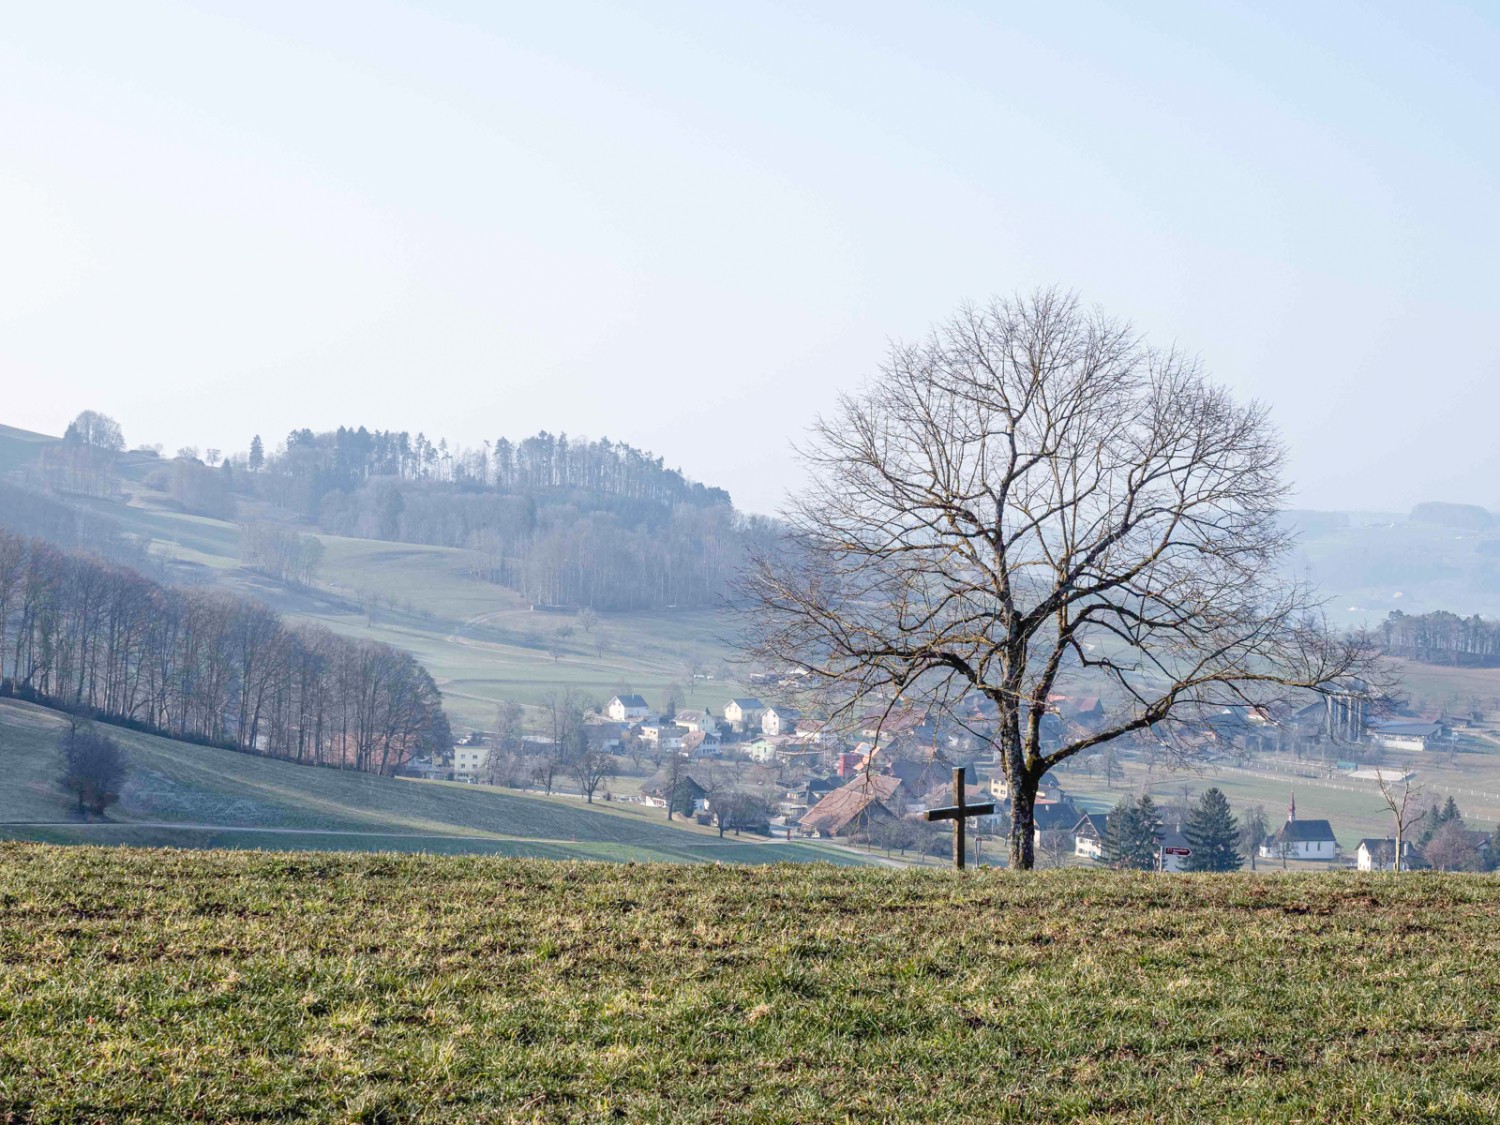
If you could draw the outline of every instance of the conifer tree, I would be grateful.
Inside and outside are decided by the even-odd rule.
[[[1239,835],[1238,825],[1221,790],[1214,786],[1205,792],[1189,815],[1182,832],[1192,852],[1184,864],[1185,870],[1196,872],[1225,872],[1238,870],[1244,861],[1236,846]]]
[[[1159,814],[1149,795],[1143,795],[1137,802],[1130,802],[1126,797],[1114,808],[1108,819],[1103,847],[1103,858],[1108,865],[1117,869],[1152,870],[1156,869],[1162,829]]]

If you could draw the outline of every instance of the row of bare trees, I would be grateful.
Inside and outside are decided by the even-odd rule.
[[[1500,623],[1486,621],[1477,615],[1461,617],[1446,610],[1414,615],[1392,610],[1380,631],[1382,646],[1387,654],[1428,663],[1476,666],[1494,666],[1500,663]]]
[[[385,645],[341,637],[318,627],[288,625],[263,604],[220,592],[166,588],[133,570],[0,531],[0,680],[11,693],[31,696],[63,708],[183,738],[303,763],[389,774],[415,754],[446,748],[452,741],[438,691],[429,674],[409,654]]]

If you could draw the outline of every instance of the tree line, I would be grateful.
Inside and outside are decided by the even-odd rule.
[[[1382,646],[1386,654],[1427,663],[1487,667],[1500,665],[1500,622],[1487,622],[1477,615],[1462,617],[1447,611],[1436,611],[1424,614],[1408,614],[1393,610],[1381,627]]]
[[[132,569],[15,534],[0,531],[0,690],[81,714],[170,736],[296,762],[389,774],[415,754],[448,747],[451,736],[434,680],[409,654],[383,644],[340,637],[319,627],[287,624],[263,604],[217,591],[167,588]]]
[[[657,457],[623,443],[540,433],[515,443],[504,438],[467,450],[417,434],[341,427],[334,432],[293,431],[280,450],[269,454],[257,437],[236,485],[301,515],[333,534],[469,549],[478,552],[482,577],[513,589],[533,602],[621,610],[717,604],[726,594],[750,542],[766,522],[737,515],[726,492],[690,480]]]

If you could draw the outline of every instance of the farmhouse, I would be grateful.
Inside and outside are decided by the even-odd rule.
[[[678,804],[685,805],[690,801],[694,812],[707,809],[709,789],[697,781],[687,770],[680,770],[675,781]],[[643,803],[657,807],[666,807],[669,797],[673,790],[673,781],[670,769],[663,769],[643,784],[640,791]]]
[[[677,711],[674,720],[676,725],[692,732],[698,732],[706,734],[716,733],[717,725],[712,715],[704,710],[695,710]]]
[[[1080,818],[1080,811],[1070,800],[1059,801],[1038,801],[1033,808],[1034,847],[1041,848],[1043,834],[1053,832],[1072,833]]]
[[[800,711],[786,707],[771,707],[764,711],[761,718],[761,729],[763,734],[771,737],[794,734],[801,716]]]
[[[824,797],[801,818],[800,825],[806,834],[829,838],[848,835],[865,830],[870,824],[880,821],[899,819],[889,806],[901,785],[898,778],[865,773]]]
[[[737,731],[742,731],[758,724],[765,708],[763,703],[756,697],[732,698],[723,709],[724,721]]]
[[[1083,814],[1073,827],[1074,847],[1074,855],[1096,861],[1102,859],[1103,845],[1107,828],[1108,814]]]
[[[1359,871],[1390,871],[1395,869],[1396,841],[1392,838],[1361,838],[1356,853],[1356,866]],[[1410,839],[1403,839],[1401,844],[1402,868],[1406,870],[1421,870],[1429,866]]]
[[[645,699],[641,695],[631,694],[613,697],[607,705],[605,711],[606,716],[612,720],[631,724],[640,722],[650,717],[651,711]]]

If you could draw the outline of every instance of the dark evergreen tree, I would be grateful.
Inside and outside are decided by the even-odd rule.
[[[1425,848],[1445,825],[1456,821],[1462,827],[1463,817],[1453,797],[1449,796],[1442,807],[1435,805],[1431,806],[1422,821],[1422,831],[1418,841],[1418,848]]]
[[[1192,853],[1186,860],[1184,869],[1196,872],[1217,872],[1236,871],[1242,866],[1243,858],[1236,847],[1239,836],[1239,826],[1230,811],[1228,802],[1221,790],[1214,786],[1206,791],[1189,814],[1183,832]]]
[[[250,445],[247,464],[250,472],[259,472],[265,464],[264,447],[261,437],[257,434],[252,439]]]
[[[1149,795],[1143,795],[1137,802],[1122,798],[1109,815],[1103,846],[1103,857],[1105,864],[1118,869],[1153,870],[1157,867],[1159,846],[1162,832],[1159,814]]]

